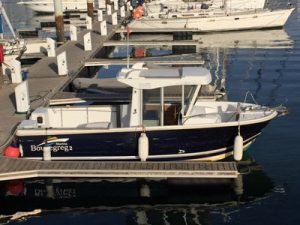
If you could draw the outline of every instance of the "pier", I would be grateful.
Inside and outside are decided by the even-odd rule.
[[[43,57],[28,69],[28,81],[30,100],[30,110],[24,114],[20,114],[16,113],[15,95],[14,90],[17,84],[8,84],[1,86],[0,95],[1,108],[0,115],[0,152],[11,142],[17,125],[29,115],[30,111],[40,106],[73,103],[78,103],[90,100],[104,100],[98,95],[66,92],[62,92],[74,78],[76,78],[85,67],[92,67],[108,65],[120,65],[128,63],[126,59],[122,60],[118,59],[97,59],[95,57],[103,47],[120,46],[129,44],[123,41],[118,42],[111,40],[114,35],[120,31],[120,26],[109,22],[107,24],[107,31],[104,36],[100,28],[102,21],[95,21],[85,29],[78,32],[76,40],[70,40],[62,44],[56,49],[54,56],[48,53],[48,57]],[[30,178],[49,177],[130,177],[137,178],[141,177],[156,178],[237,178],[239,173],[235,162],[124,162],[80,161],[37,161],[19,158],[9,158],[0,156],[0,181],[9,180]],[[203,60],[197,58],[182,60],[181,56],[171,56],[169,57],[155,57],[139,59],[130,59],[129,64],[141,62],[164,65],[187,65],[204,64]],[[185,41],[160,41],[156,42],[144,41],[133,41],[130,45],[156,46],[154,45],[178,46],[182,45],[195,46],[199,43],[195,41],[187,40]],[[66,54],[64,61],[67,65],[67,72],[60,75],[57,55]],[[114,99],[109,99],[109,101],[128,101],[128,96],[119,97]],[[88,50],[85,44],[85,36],[90,33],[90,45]],[[104,18],[108,20],[109,14]],[[127,32],[123,28],[122,32]],[[173,30],[169,32],[174,32],[177,30]]]
[[[0,157],[0,181],[29,178],[62,177],[112,177],[116,178],[120,177],[143,178],[141,177],[154,178],[229,178],[237,178],[239,173],[235,162],[155,162],[118,162],[78,161],[77,162],[63,161],[48,162],[44,161],[37,161],[25,159],[17,159],[4,157]]]

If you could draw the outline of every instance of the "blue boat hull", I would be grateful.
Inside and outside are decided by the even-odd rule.
[[[145,131],[149,140],[149,156],[147,160],[187,160],[204,159],[232,152],[234,140],[238,130],[237,126],[231,127],[202,128],[192,129],[178,129]],[[47,136],[48,142],[52,149],[51,156],[57,160],[138,160],[138,140],[140,136],[140,131],[136,132],[133,131],[129,132],[99,133],[79,134],[57,135]],[[30,158],[37,158],[41,159],[43,155],[43,148],[46,137],[42,135],[40,136],[22,136],[18,137],[23,150],[23,157]],[[244,140],[244,146],[254,140],[261,132],[263,128],[267,125],[269,121],[265,122],[241,126],[241,134]]]

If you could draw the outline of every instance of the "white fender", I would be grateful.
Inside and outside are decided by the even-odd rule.
[[[146,161],[147,158],[149,154],[149,141],[147,135],[146,137],[146,133],[142,132],[140,136],[138,142],[138,154],[141,161]]]
[[[234,144],[234,148],[233,152],[234,160],[239,161],[242,159],[243,155],[243,140],[242,136],[238,135],[235,137]]]

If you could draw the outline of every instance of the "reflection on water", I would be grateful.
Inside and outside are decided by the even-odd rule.
[[[69,213],[73,218],[88,216],[101,216],[109,214],[116,216],[122,214],[124,221],[118,224],[152,224],[152,221],[159,221],[163,224],[183,224],[184,220],[189,220],[188,224],[210,224],[213,217],[217,215],[223,217],[222,213],[232,210],[238,210],[239,205],[247,204],[254,201],[259,201],[272,191],[273,187],[273,183],[267,175],[262,171],[260,166],[255,163],[250,164],[246,162],[240,166],[241,172],[246,173],[235,180],[223,179],[219,180],[211,179],[163,179],[159,180],[137,179],[49,179],[23,180],[2,182],[0,188],[1,192],[0,201],[0,214],[9,215],[13,214],[19,211],[31,211],[35,209],[42,209],[41,218],[53,215],[59,216],[63,213]],[[24,224],[32,222],[29,218]],[[40,220],[40,218],[34,218],[31,220]],[[64,220],[69,220],[67,216]],[[255,188],[259,185],[260,188]]]

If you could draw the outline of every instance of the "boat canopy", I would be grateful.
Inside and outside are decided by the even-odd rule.
[[[137,89],[153,89],[165,87],[169,86],[188,85],[206,85],[210,83],[212,79],[210,72],[206,68],[200,67],[153,67],[155,68],[148,67],[144,67],[144,63],[136,63],[129,69],[125,68],[121,70],[117,78],[118,81]]]

